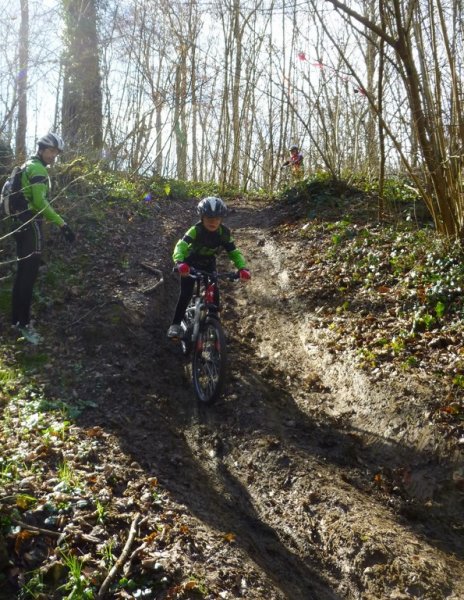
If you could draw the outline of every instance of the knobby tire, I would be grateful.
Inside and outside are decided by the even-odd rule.
[[[195,393],[199,401],[205,404],[210,404],[216,401],[222,393],[224,386],[226,377],[227,361],[226,340],[224,331],[218,319],[211,317],[207,317],[193,349],[192,362],[192,376]]]

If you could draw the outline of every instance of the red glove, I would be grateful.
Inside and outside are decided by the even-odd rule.
[[[177,269],[179,273],[181,276],[185,276],[189,274],[190,270],[190,268],[188,264],[183,262],[177,265]]]
[[[250,280],[251,278],[251,274],[249,270],[243,268],[239,270],[239,274],[240,280]]]

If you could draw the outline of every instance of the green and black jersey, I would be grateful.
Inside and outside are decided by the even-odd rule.
[[[49,203],[48,196],[49,196],[50,182],[46,166],[38,156],[34,156],[26,161],[21,181],[22,187],[22,191],[27,201],[29,209],[36,215],[44,218],[49,222],[54,223],[60,227],[64,224],[64,220],[53,209]]]
[[[206,229],[200,221],[188,230],[182,238],[177,243],[174,249],[173,255],[173,259],[175,263],[185,262],[194,267],[201,269],[209,269],[214,268],[216,257],[224,249],[237,269],[245,268],[246,262],[242,254],[236,247],[229,228],[222,224],[216,231],[211,232]]]

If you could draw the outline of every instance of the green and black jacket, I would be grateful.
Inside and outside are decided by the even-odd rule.
[[[50,182],[46,166],[38,156],[33,156],[26,161],[21,180],[22,187],[22,191],[27,201],[29,208],[33,215],[39,215],[39,218],[44,218],[48,221],[61,227],[65,222],[60,215],[55,212],[49,203],[48,197],[49,197]]]
[[[225,250],[233,263],[237,269],[245,268],[246,262],[242,254],[236,247],[229,228],[222,224],[216,231],[212,232],[206,230],[201,222],[198,222],[188,230],[182,238],[177,242],[172,256],[175,263],[185,262],[194,267],[201,269],[210,270],[215,268],[216,258],[221,251]]]

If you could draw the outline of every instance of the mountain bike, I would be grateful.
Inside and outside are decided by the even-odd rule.
[[[181,340],[182,353],[186,356],[191,356],[191,372],[194,391],[198,400],[205,404],[211,404],[219,398],[223,390],[226,377],[227,361],[226,337],[220,320],[218,303],[219,293],[219,280],[239,280],[238,272],[217,272],[213,273],[191,268],[189,276],[195,279],[194,290],[181,325],[183,332]]]

